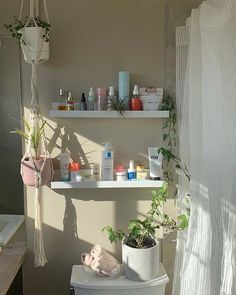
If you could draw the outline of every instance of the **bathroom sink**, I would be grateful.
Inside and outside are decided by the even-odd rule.
[[[15,233],[23,222],[24,220],[24,216],[22,215],[16,215],[0,214],[0,246],[5,246]]]

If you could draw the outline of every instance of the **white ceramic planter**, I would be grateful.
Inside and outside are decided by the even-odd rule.
[[[122,261],[124,269],[124,273],[129,279],[139,281],[147,281],[156,278],[159,272],[159,241],[156,241],[156,245],[153,247],[145,249],[140,249],[134,248],[127,246],[123,241],[122,246]]]
[[[35,60],[39,53],[39,61],[46,60],[50,59],[49,58],[49,42],[45,42],[44,40],[41,49],[40,53],[39,51],[39,45],[40,39],[44,32],[43,28],[39,27],[26,27],[19,30],[22,34],[22,41],[23,39],[25,43],[21,42],[21,45],[25,61],[28,62],[30,57],[31,60]]]

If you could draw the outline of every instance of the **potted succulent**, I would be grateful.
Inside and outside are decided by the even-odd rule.
[[[167,184],[165,183],[162,188],[157,191],[152,191],[152,197],[151,208],[145,219],[135,219],[130,221],[128,227],[128,231],[127,233],[120,229],[116,230],[109,226],[107,226],[102,230],[107,232],[111,243],[121,240],[122,242],[122,261],[125,275],[131,280],[146,281],[153,279],[158,275],[159,269],[159,243],[156,237],[156,231],[160,228],[164,228],[167,230],[180,230],[185,229],[188,225],[188,213],[184,214],[178,217],[179,222],[178,223],[167,215],[162,213],[162,208],[166,201],[168,192]]]
[[[10,133],[18,134],[27,141],[25,142],[31,142],[31,147],[34,152],[34,155],[31,159],[30,157],[26,158],[21,161],[21,173],[23,181],[26,185],[31,186],[36,186],[36,173],[41,173],[41,183],[38,185],[46,185],[52,180],[53,174],[53,167],[51,158],[47,157],[47,155],[40,155],[40,143],[43,137],[44,131],[44,127],[47,121],[42,121],[41,123],[37,123],[35,127],[30,127],[29,123],[24,119],[25,131],[16,129]]]
[[[14,20],[13,24],[5,24],[4,27],[10,31],[11,36],[15,38],[20,42],[22,49],[25,61],[29,62],[28,61],[28,54],[31,60],[36,60],[38,57],[38,60],[49,60],[49,36],[50,24],[39,17],[32,17],[34,18],[25,17],[23,21],[14,16]]]

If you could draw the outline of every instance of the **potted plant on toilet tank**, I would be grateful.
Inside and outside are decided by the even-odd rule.
[[[134,219],[129,222],[127,232],[119,229],[115,231],[111,226],[107,226],[102,230],[107,232],[111,243],[121,240],[122,242],[122,261],[125,275],[132,280],[145,281],[153,279],[158,275],[159,269],[159,242],[156,236],[157,229],[163,228],[168,231],[171,230],[180,230],[185,229],[188,225],[188,215],[182,215],[178,217],[179,224],[174,220],[170,218],[167,214],[162,214],[163,206],[166,202],[167,198],[168,190],[167,184],[164,184],[162,188],[157,191],[152,191],[152,197],[151,208],[147,214],[147,217],[143,219]]]

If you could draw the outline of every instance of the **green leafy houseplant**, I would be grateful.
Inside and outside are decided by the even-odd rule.
[[[24,119],[23,118],[24,124],[24,130],[16,129],[10,132],[10,133],[19,135],[28,143],[30,139],[31,141],[31,148],[33,149],[35,157],[35,159],[39,159],[40,157],[40,149],[39,151],[40,146],[40,142],[44,133],[44,129],[46,122],[47,121],[41,121],[40,123],[36,124],[36,126],[31,128],[28,122]]]
[[[103,230],[107,233],[111,243],[122,240],[122,261],[125,275],[131,280],[146,281],[154,279],[158,275],[159,269],[159,242],[156,237],[156,231],[161,228],[165,229],[165,231],[182,230],[188,226],[188,217],[186,213],[178,217],[178,223],[168,215],[163,213],[163,207],[167,200],[168,190],[166,182],[158,191],[152,191],[152,198],[151,207],[147,214],[146,218],[140,219],[134,219],[129,222],[127,232],[120,229],[116,230],[109,226],[104,227]]]
[[[178,217],[178,223],[167,215],[162,213],[163,207],[167,200],[168,191],[168,187],[166,182],[161,189],[151,192],[152,196],[151,208],[148,212],[146,218],[142,219],[135,219],[130,221],[128,225],[128,231],[127,233],[120,229],[116,230],[109,226],[104,227],[103,231],[107,232],[109,239],[111,243],[115,242],[115,243],[119,240],[125,240],[127,245],[133,248],[138,248],[143,249],[152,247],[156,244],[155,240],[156,240],[155,234],[157,229],[164,228],[168,231],[177,230],[184,230],[188,225],[187,215],[182,214],[182,215]]]
[[[40,155],[40,144],[43,139],[44,133],[44,128],[47,121],[39,121],[35,126],[31,127],[29,123],[24,119],[24,130],[16,129],[10,133],[20,135],[26,142],[27,145],[30,141],[30,148],[34,151],[34,155],[30,156],[31,152],[27,153],[23,158],[21,162],[21,173],[23,181],[26,185],[31,186],[36,186],[47,185],[51,180],[53,176],[53,166],[51,158],[46,154]],[[40,179],[37,177],[40,173]]]
[[[127,100],[125,99],[117,99],[110,102],[105,105],[105,109],[109,112],[112,111],[116,111],[118,115],[124,118],[125,116],[125,112],[127,109]]]
[[[4,24],[4,28],[6,28],[10,33],[13,38],[15,38],[20,42],[24,43],[24,40],[22,40],[22,36],[21,29],[25,27],[26,23],[27,23],[29,18],[27,17],[24,18],[24,20],[21,20],[14,16],[14,20],[13,23],[9,24]],[[27,27],[34,27],[36,22],[38,27],[44,28],[43,29],[44,32],[43,37],[45,42],[49,42],[49,33],[51,25],[39,17],[35,17],[35,24],[33,20],[31,20],[27,25]]]

